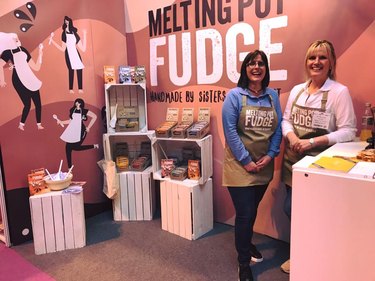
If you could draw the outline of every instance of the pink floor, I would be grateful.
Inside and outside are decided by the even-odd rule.
[[[15,251],[10,248],[6,247],[4,244],[0,242],[0,281],[21,281],[25,280],[30,281],[54,281],[54,279],[43,272],[26,260]]]

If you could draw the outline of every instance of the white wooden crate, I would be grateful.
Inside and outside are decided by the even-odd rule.
[[[31,212],[31,217],[35,252],[36,255],[71,249],[84,247],[86,244],[86,232],[84,211],[83,198],[83,192],[76,194],[63,194],[62,191],[53,191],[43,194],[31,196],[29,200]]]
[[[146,88],[146,83],[128,83],[126,84],[105,84],[105,101],[106,107],[107,129],[107,133],[116,133],[114,128],[110,127],[110,122],[111,118],[115,115],[116,108],[116,104],[126,106],[135,106],[138,108],[139,120],[139,132],[145,132],[148,130],[147,119],[147,111]]]
[[[197,181],[186,181],[182,182],[173,180],[160,181],[161,214],[162,229],[190,240],[195,240],[209,231],[213,229],[213,204],[212,181],[210,177],[205,184],[200,185],[195,182]]]
[[[148,220],[152,220],[155,209],[155,186],[152,174],[152,168],[150,167],[142,172],[123,172],[118,174],[120,188],[118,193],[113,200],[113,212],[115,221],[125,221]]]
[[[141,142],[151,142],[151,139],[155,137],[155,131],[151,130],[152,131],[140,132],[129,132],[125,133],[125,132],[113,134],[103,134],[103,144],[104,156],[105,160],[110,160],[116,162],[116,159],[114,159],[114,154],[116,147],[117,143],[127,142],[129,149],[129,157],[132,159],[137,157],[140,152]],[[152,152],[150,150],[150,155]]]
[[[201,178],[198,180],[192,181],[196,184],[204,184],[213,174],[213,168],[212,145],[212,135],[208,135],[201,139],[187,139],[165,138],[160,138],[156,137],[152,138],[152,154],[153,164],[154,180],[165,180],[161,176],[161,159],[165,159],[165,155],[173,155],[181,157],[181,155],[183,148],[190,148],[194,150],[199,151],[201,162]],[[186,184],[190,185],[192,180],[187,180]]]

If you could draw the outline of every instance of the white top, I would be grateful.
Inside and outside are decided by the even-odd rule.
[[[332,117],[329,122],[328,127],[329,134],[326,135],[328,138],[330,145],[340,142],[345,142],[353,140],[357,131],[356,126],[356,118],[350,94],[348,88],[338,82],[328,78],[324,84],[317,93],[310,95],[307,90],[310,81],[298,85],[293,88],[290,93],[283,117],[282,126],[282,131],[284,138],[291,131],[293,131],[293,126],[290,120],[291,108],[293,103],[301,89],[305,89],[296,102],[297,105],[312,108],[321,108],[321,101],[323,94],[323,92],[328,91],[328,98],[326,106],[326,112],[331,114]]]

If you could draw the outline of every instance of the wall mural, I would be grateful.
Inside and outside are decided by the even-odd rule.
[[[74,180],[86,182],[84,189],[85,211],[89,216],[98,212],[109,206],[108,198],[102,193],[103,183],[102,173],[96,162],[103,158],[102,143],[102,136],[105,127],[101,118],[104,98],[103,64],[127,65],[124,11],[123,0],[112,0],[110,6],[101,1],[83,0],[79,1],[69,0],[63,2],[55,0],[16,1],[4,0],[0,7],[0,102],[1,106],[0,123],[0,141],[4,171],[5,185],[9,202],[8,207],[12,243],[17,243],[30,238],[30,222],[27,175],[33,169],[46,168],[52,173],[58,170],[60,161],[64,158],[62,170],[66,171],[74,165]]]

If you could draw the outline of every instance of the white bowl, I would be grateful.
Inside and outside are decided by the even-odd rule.
[[[73,174],[69,174],[67,177],[67,173],[61,172],[59,177],[56,172],[56,174],[51,174],[52,180],[49,175],[44,177],[44,179],[48,188],[51,190],[62,190],[68,187],[71,183],[73,176]]]

